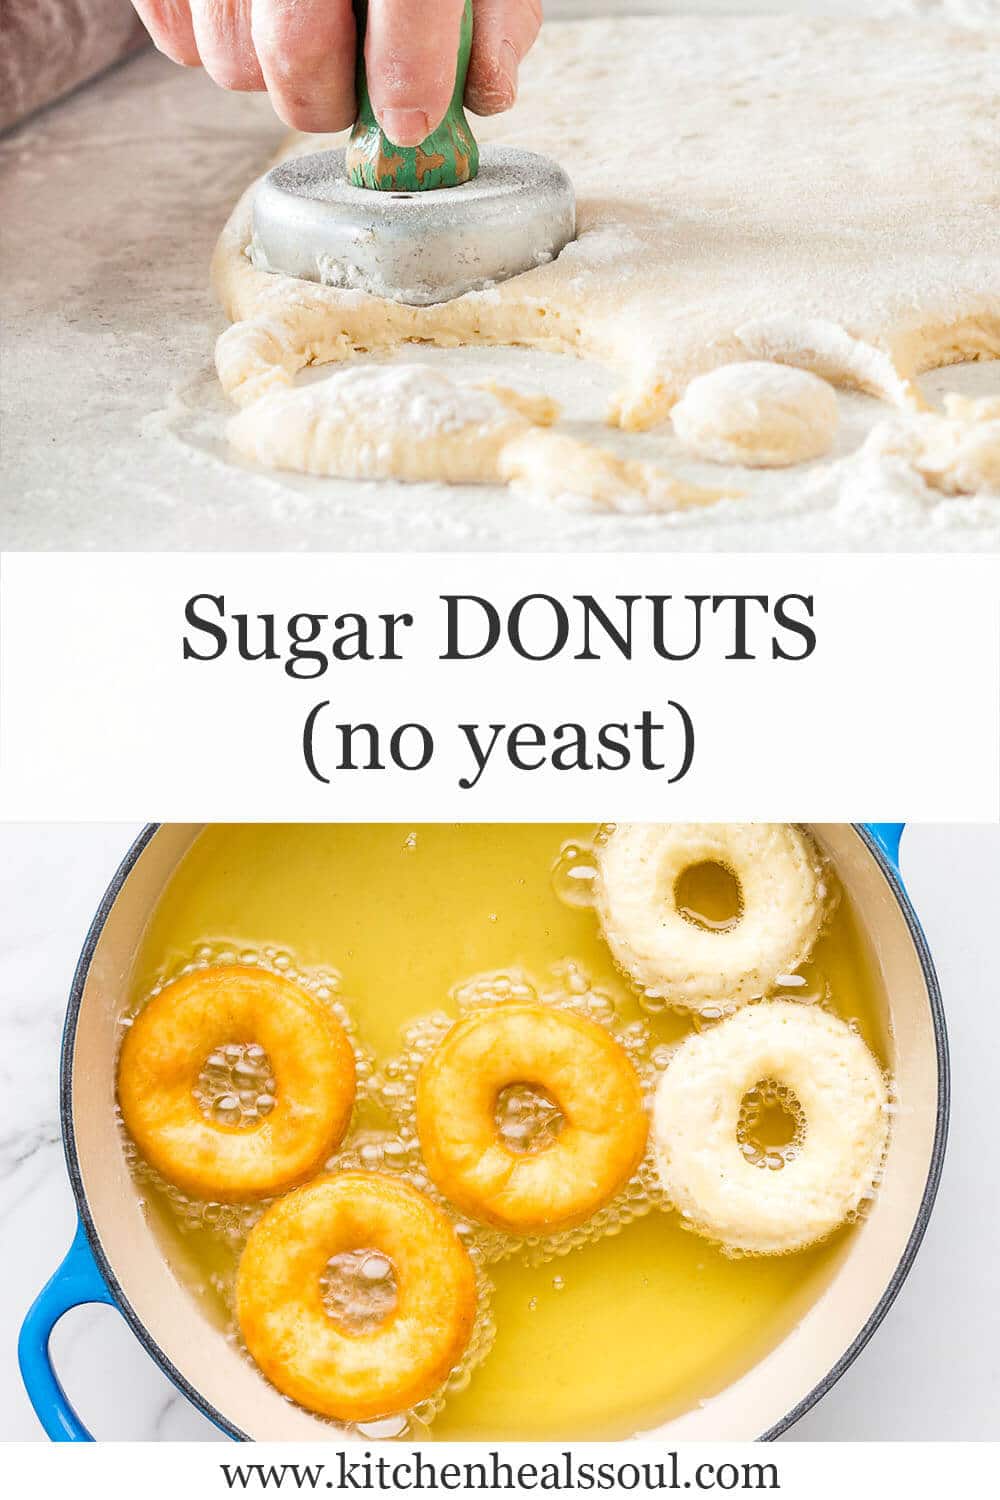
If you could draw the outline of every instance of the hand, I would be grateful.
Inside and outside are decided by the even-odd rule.
[[[306,132],[335,131],[349,126],[355,118],[355,26],[351,0],[132,0],[157,48],[180,65],[203,67],[221,88],[239,91],[268,91],[277,114],[290,126]],[[451,99],[462,0],[369,0],[366,57],[369,91],[377,117],[390,139],[402,146],[417,146],[441,121]],[[496,114],[510,107],[516,98],[518,65],[535,40],[541,23],[541,0],[474,0],[474,37],[465,97],[466,106],[476,114]]]

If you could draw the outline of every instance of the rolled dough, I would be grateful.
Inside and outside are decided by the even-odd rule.
[[[437,344],[520,344],[598,358],[620,372],[622,382],[607,419],[626,428],[643,429],[662,421],[694,375],[747,357],[784,361],[904,407],[920,405],[911,378],[940,364],[1000,356],[997,164],[1000,160],[1000,50],[976,34],[933,24],[767,18],[618,18],[548,25],[524,69],[521,97],[511,114],[479,122],[480,138],[543,151],[565,165],[578,193],[578,237],[556,260],[498,286],[436,307],[421,308],[256,271],[246,258],[253,187],[241,198],[219,240],[213,264],[214,284],[233,325],[217,341],[216,366],[225,390],[242,406],[291,383],[303,366],[392,350],[409,339]],[[297,137],[283,156],[340,142],[340,138]]]

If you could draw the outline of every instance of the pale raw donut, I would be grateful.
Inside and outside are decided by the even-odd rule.
[[[341,1140],[349,1122],[355,1095],[355,1056],[345,1031],[327,1006],[289,978],[247,965],[220,965],[194,971],[167,985],[143,1007],[126,1033],[119,1060],[118,1095],[124,1123],[143,1156],[164,1178],[195,1197],[225,1201],[257,1199],[294,1187],[318,1171]],[[205,1117],[194,1091],[208,1056],[230,1043],[258,1043],[269,1054],[277,1086],[273,1110],[252,1125],[219,1124]]]
[[[791,973],[808,957],[828,913],[829,882],[818,852],[806,835],[791,824],[622,824],[597,847],[594,897],[604,934],[616,960],[649,996],[664,999],[672,1006],[700,1012],[739,1005],[769,993],[780,975]],[[741,908],[732,925],[722,930],[702,928],[681,914],[675,896],[677,880],[687,869],[705,862],[719,864],[731,872],[740,886]]]
[[[659,1175],[664,1190],[691,1228],[729,1248],[757,1254],[774,1254],[799,1250],[830,1235],[872,1193],[882,1165],[888,1137],[888,1095],[885,1077],[865,1043],[845,1022],[824,1011],[786,1000],[755,1004],[702,1033],[688,1036],[671,1059],[655,1096],[653,1130]],[[743,1096],[767,1079],[790,1088],[802,1110],[802,1130],[795,1152],[778,1171],[755,1165],[744,1157],[736,1135]]]
[[[474,1011],[454,1025],[419,1072],[417,1095],[417,1125],[423,1157],[432,1180],[451,1201],[475,1219],[521,1234],[548,1232],[582,1223],[613,1197],[636,1169],[644,1153],[649,1128],[639,1078],[625,1051],[603,1027],[578,1015],[543,1004],[507,1003]],[[512,1152],[499,1133],[494,1111],[503,1088],[515,1084],[540,1085],[558,1104],[564,1123],[554,1142],[537,1152]]]
[[[239,1264],[236,1292],[236,1315],[250,1355],[275,1387],[307,1409],[338,1420],[362,1421],[403,1412],[437,1391],[464,1354],[476,1317],[476,1280],[472,1262],[447,1214],[405,1182],[373,1173],[347,1172],[318,1178],[270,1206],[251,1232]],[[378,1251],[390,1261],[395,1276],[396,1303],[380,1324],[365,1333],[352,1332],[338,1326],[324,1306],[321,1279],[331,1257],[360,1248]]]
[[[750,361],[722,366],[693,380],[671,412],[675,433],[699,458],[754,467],[782,467],[821,457],[831,449],[838,429],[839,414],[836,396],[831,386],[815,374],[786,365],[761,361]]]

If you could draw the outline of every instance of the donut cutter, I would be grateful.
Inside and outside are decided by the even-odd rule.
[[[575,235],[575,197],[569,178],[557,164],[538,154],[515,148],[477,147],[462,106],[472,35],[471,0],[467,0],[460,30],[455,86],[449,109],[438,128],[417,148],[398,147],[385,137],[370,105],[364,64],[365,0],[355,0],[358,44],[357,83],[359,114],[346,149],[317,152],[283,161],[266,174],[255,194],[250,259],[257,268],[341,288],[357,289],[412,305],[431,305],[484,288],[553,259]]]

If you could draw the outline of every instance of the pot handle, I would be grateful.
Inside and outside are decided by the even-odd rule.
[[[70,1309],[83,1304],[102,1303],[115,1306],[114,1299],[95,1261],[82,1223],[78,1223],[76,1234],[64,1260],[34,1301],[23,1322],[18,1342],[18,1359],[23,1382],[29,1399],[47,1436],[57,1442],[94,1440],[73,1409],[52,1366],[48,1343],[56,1323]]]
[[[864,825],[897,871],[899,867],[899,853],[901,836],[905,827],[905,823],[869,823]]]

